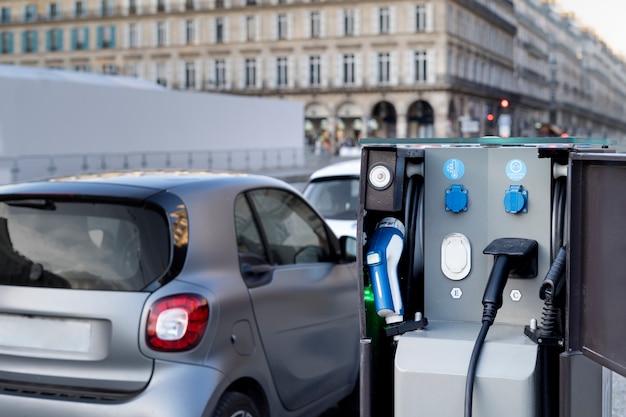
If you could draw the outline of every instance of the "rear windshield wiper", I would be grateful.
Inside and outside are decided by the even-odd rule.
[[[15,200],[5,201],[5,205],[6,204],[10,206],[31,208],[43,210],[56,210],[56,206],[54,202],[50,200],[44,199],[26,199],[24,200]]]

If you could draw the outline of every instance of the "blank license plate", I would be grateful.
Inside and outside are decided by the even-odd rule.
[[[87,321],[55,318],[35,317],[22,316],[18,315],[0,314],[0,346],[4,347],[69,352],[88,352],[90,347],[91,323]]]

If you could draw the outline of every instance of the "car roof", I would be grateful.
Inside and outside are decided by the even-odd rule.
[[[39,194],[65,196],[79,195],[86,196],[114,196],[124,198],[144,199],[161,191],[171,189],[179,186],[197,183],[217,187],[237,183],[243,187],[252,186],[284,187],[288,185],[281,180],[260,175],[243,174],[227,172],[189,171],[168,171],[118,171],[53,178],[37,181],[31,181],[0,186],[0,195],[20,195]]]
[[[361,159],[353,159],[347,161],[337,162],[319,169],[312,173],[309,179],[314,180],[330,177],[345,176],[353,176],[357,177],[360,175],[361,163]]]

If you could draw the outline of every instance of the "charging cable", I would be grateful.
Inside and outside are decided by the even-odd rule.
[[[494,322],[497,312],[503,304],[503,291],[512,270],[523,268],[528,259],[534,255],[536,260],[538,243],[533,239],[502,238],[495,240],[487,246],[483,252],[485,254],[491,254],[495,256],[494,264],[491,270],[488,282],[482,300],[483,307],[482,324],[473,349],[468,368],[465,392],[465,402],[464,417],[472,417],[473,388],[478,362],[488,330]]]

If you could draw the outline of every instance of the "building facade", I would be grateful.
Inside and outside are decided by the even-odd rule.
[[[592,31],[579,29],[577,21],[546,0],[391,0],[387,1],[347,0],[0,0],[0,63],[126,75],[144,78],[174,89],[221,92],[298,100],[305,103],[305,135],[311,143],[327,137],[334,146],[363,137],[424,137],[573,135],[623,138],[626,134],[624,99],[626,95],[626,66]]]

